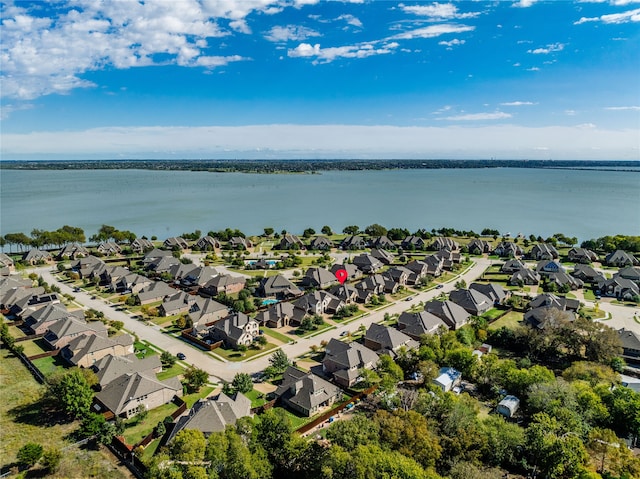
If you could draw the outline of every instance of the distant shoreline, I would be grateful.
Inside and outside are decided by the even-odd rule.
[[[53,161],[27,160],[5,161],[0,162],[0,169],[13,170],[93,170],[134,169],[180,171],[198,171],[218,173],[288,174],[316,174],[322,171],[353,171],[376,170],[421,169],[472,169],[495,168],[524,168],[639,172],[640,161],[548,160],[391,160],[339,160],[335,159],[315,160],[143,160],[128,160],[57,160]]]

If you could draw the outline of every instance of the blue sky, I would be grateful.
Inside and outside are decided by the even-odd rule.
[[[51,2],[3,2],[2,7],[1,83],[2,107],[1,153],[3,159],[154,158],[376,158],[639,159],[640,150],[640,0],[444,2],[272,0],[211,0],[111,1],[75,0]]]

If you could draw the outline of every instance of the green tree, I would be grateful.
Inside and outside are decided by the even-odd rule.
[[[515,424],[509,423],[501,416],[497,415],[493,415],[486,418],[481,425],[481,432],[484,440],[482,442],[482,454],[483,462],[489,465],[505,467],[509,469],[518,467],[522,465],[521,451],[525,443],[524,429]]]
[[[273,353],[269,359],[271,365],[277,373],[281,373],[285,371],[291,364],[291,363],[285,352],[279,349]]]
[[[266,452],[269,461],[275,468],[274,477],[281,477],[278,473],[286,470],[292,455],[293,438],[292,433],[293,429],[289,418],[283,409],[270,409],[260,416],[259,421],[256,426],[257,440]]]
[[[163,351],[160,356],[160,360],[163,368],[166,369],[170,368],[176,363],[177,359],[174,355],[167,351]]]
[[[321,230],[322,234],[329,236],[330,236],[334,233],[333,232],[330,226],[326,225],[324,226],[323,226]]]
[[[205,456],[205,451],[207,446],[207,442],[202,432],[194,429],[184,429],[177,434],[170,445],[170,451],[172,459],[179,461],[196,462],[203,461]]]
[[[363,414],[356,414],[351,420],[334,422],[328,430],[326,437],[330,440],[332,444],[339,446],[348,451],[353,451],[358,445],[379,444],[380,427],[378,421],[372,421]]]
[[[272,236],[274,233],[274,228],[270,227],[266,227],[265,229],[264,227],[264,236]]]
[[[199,391],[202,386],[206,384],[209,379],[209,376],[207,372],[194,366],[190,366],[185,372],[183,376],[185,385],[188,391],[193,392]]]
[[[354,235],[358,234],[359,230],[359,227],[356,225],[351,225],[344,228],[343,229],[343,233],[349,235]]]
[[[62,452],[57,448],[54,447],[44,450],[43,454],[40,460],[40,464],[41,464],[48,474],[53,474],[57,472],[59,468],[60,463],[62,456]]]
[[[253,389],[253,385],[252,380],[250,375],[246,373],[239,373],[234,376],[232,383],[233,389],[238,392],[245,394],[249,392]]]
[[[37,463],[41,457],[43,453],[43,446],[37,443],[30,443],[32,442],[26,444],[19,449],[17,453],[17,460],[21,467],[27,468],[31,467]]]
[[[378,224],[374,224],[367,226],[365,229],[365,233],[370,236],[374,237],[381,236],[385,236],[387,233],[387,229],[384,227]]]
[[[74,417],[82,417],[88,414],[93,400],[94,394],[89,383],[81,370],[77,368],[73,368],[57,375],[52,375],[49,379],[48,392],[49,396],[55,404],[59,405],[64,412]]]

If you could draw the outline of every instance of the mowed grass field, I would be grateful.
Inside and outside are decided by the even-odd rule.
[[[46,388],[36,382],[23,364],[6,349],[1,349],[0,354],[0,465],[4,473],[7,466],[15,465],[17,451],[28,442],[37,442],[45,448],[63,448],[70,445],[69,435],[78,428],[79,422],[57,423],[50,413],[42,410],[40,399]],[[88,477],[110,479],[127,479],[133,477],[123,466],[118,466],[115,458],[107,450],[89,450],[73,447],[65,451],[58,473],[46,477],[78,479]]]

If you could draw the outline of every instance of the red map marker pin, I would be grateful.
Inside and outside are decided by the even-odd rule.
[[[348,277],[348,272],[344,269],[337,269],[335,273],[336,278],[337,278],[340,283],[340,284],[344,284]]]

